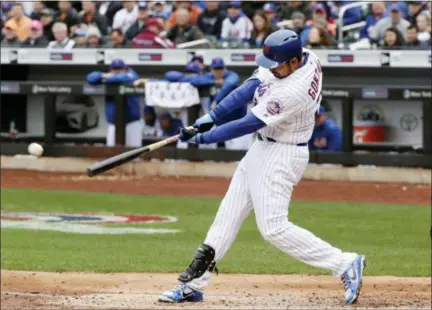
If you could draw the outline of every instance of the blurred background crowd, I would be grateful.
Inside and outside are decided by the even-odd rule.
[[[345,10],[346,6],[360,1],[297,1],[269,2],[231,1],[227,2],[209,1],[62,1],[1,1],[1,47],[46,47],[50,49],[93,48],[183,48],[187,47],[202,48],[260,48],[268,35],[274,31],[282,28],[294,30],[299,34],[305,47],[331,49],[335,48],[344,49],[431,49],[431,1],[389,1],[364,4]]]

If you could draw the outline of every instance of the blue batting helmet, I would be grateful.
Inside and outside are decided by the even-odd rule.
[[[267,37],[264,42],[263,52],[257,55],[256,60],[258,65],[268,69],[272,69],[277,67],[282,64],[287,62],[292,59],[296,57],[301,57],[303,52],[301,39],[299,37],[294,31],[288,30],[278,30]]]

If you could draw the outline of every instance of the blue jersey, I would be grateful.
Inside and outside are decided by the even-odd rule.
[[[341,151],[342,145],[342,132],[334,120],[326,119],[322,125],[314,129],[311,139],[309,141],[309,148],[312,150],[335,151]]]

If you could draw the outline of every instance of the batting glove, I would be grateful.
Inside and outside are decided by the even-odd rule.
[[[198,132],[202,133],[210,130],[214,125],[214,121],[208,113],[198,119],[196,121],[193,125],[193,127],[197,128]]]
[[[199,134],[197,128],[192,127],[188,127],[186,128],[182,128],[180,132],[180,140],[184,142],[195,143],[200,143],[199,140],[196,140],[196,137],[201,134]]]

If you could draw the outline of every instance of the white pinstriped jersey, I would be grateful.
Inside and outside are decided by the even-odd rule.
[[[263,121],[267,126],[257,131],[262,135],[266,137],[272,138],[277,141],[290,144],[307,143],[311,136],[314,128],[315,118],[315,114],[319,107],[321,99],[322,77],[322,72],[320,62],[317,56],[311,51],[307,49],[303,49],[304,53],[304,62],[303,66],[287,77],[282,79],[277,79],[269,70],[260,67],[255,74],[261,82],[254,95],[254,106],[252,110],[256,117]]]

